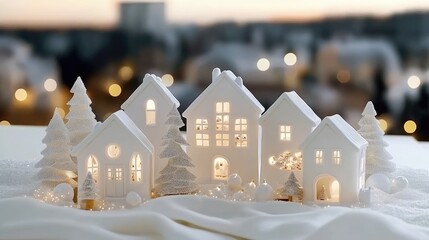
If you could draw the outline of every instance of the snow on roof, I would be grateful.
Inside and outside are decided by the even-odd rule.
[[[218,76],[214,76],[211,84],[201,93],[183,113],[183,116],[186,117],[192,112],[193,112],[200,103],[203,102],[206,96],[213,91],[217,85],[224,81],[229,81],[233,82],[232,86],[237,89],[239,93],[242,93],[244,97],[248,99],[259,113],[260,115],[264,110],[264,108],[256,98],[242,83],[241,77],[237,77],[231,70],[227,70],[221,72]],[[213,71],[219,71],[216,67]]]
[[[151,84],[153,84],[157,90],[161,93],[163,93],[162,95],[167,97],[170,101],[176,105],[176,107],[180,106],[179,102],[167,88],[159,77],[153,74],[146,74],[143,80],[143,82],[131,95],[121,106],[122,109],[124,109],[136,99],[139,95],[143,93],[147,86]]]
[[[280,106],[283,101],[287,101],[291,104],[295,106],[300,111],[312,122],[313,122],[315,126],[319,124],[321,120],[314,112],[305,102],[295,91],[290,91],[292,92],[284,92],[271,106],[261,117],[259,120],[259,124],[261,124],[271,116],[271,114],[278,110],[277,108]]]
[[[142,131],[141,131],[122,109],[118,111],[109,116],[99,127],[95,128],[92,133],[91,133],[81,142],[77,146],[73,148],[71,154],[75,156],[86,146],[96,139],[99,134],[105,129],[114,121],[118,122],[120,124],[139,140],[146,148],[153,152],[154,148],[152,144]]]
[[[322,121],[316,128],[304,141],[301,145],[301,149],[303,149],[311,142],[316,138],[323,128],[328,126],[336,132],[342,135],[353,145],[357,148],[360,149],[368,144],[368,142],[351,126],[339,115],[337,113],[336,115],[325,117]]]

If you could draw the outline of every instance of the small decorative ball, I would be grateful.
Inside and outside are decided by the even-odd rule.
[[[58,198],[63,201],[67,202],[71,202],[73,201],[74,193],[73,187],[70,184],[66,183],[60,183],[62,184],[58,184],[53,190],[54,196]]]
[[[133,191],[132,191],[127,194],[126,199],[127,204],[128,204],[133,207],[135,207],[139,205],[140,203],[141,205],[142,200],[139,194]]]
[[[254,194],[254,199],[257,201],[268,201],[273,199],[273,189],[264,179],[263,183],[256,187]]]
[[[389,178],[384,174],[377,173],[377,174],[370,175],[366,181],[366,187],[372,187],[377,188],[387,193],[389,193],[390,192],[391,182]]]
[[[252,181],[245,185],[243,189],[244,189],[244,192],[250,196],[253,196],[256,188],[256,185],[254,181],[252,179]]]
[[[241,190],[236,192],[235,192],[232,197],[234,201],[245,201],[249,199],[247,195]]]
[[[392,181],[391,189],[392,193],[395,193],[403,190],[407,188],[408,186],[408,180],[407,178],[402,176],[395,177]]]
[[[215,198],[223,199],[226,198],[225,190],[220,186],[219,186],[211,190],[210,191],[210,195]]]
[[[227,180],[227,185],[230,190],[234,192],[241,190],[242,186],[242,180],[240,176],[236,173],[234,173],[230,175]]]

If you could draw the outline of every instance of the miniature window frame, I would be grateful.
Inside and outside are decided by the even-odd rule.
[[[218,133],[214,136],[216,137],[216,146],[221,147],[228,147],[229,145],[229,134],[227,133]]]
[[[315,163],[318,165],[322,165],[323,163],[323,150],[316,150],[315,153]]]
[[[91,172],[92,175],[95,183],[99,182],[98,181],[99,175],[99,164],[97,159],[94,155],[90,155],[87,160],[87,172]]]
[[[291,141],[292,135],[292,126],[290,125],[280,125],[279,129],[280,135],[280,140],[283,141]]]
[[[130,163],[130,180],[133,184],[134,183],[142,182],[142,171],[143,167],[142,166],[142,162],[140,154],[136,153],[137,154],[133,154]]]
[[[207,131],[208,129],[208,119],[202,118],[197,118],[195,122],[195,127],[196,131]]]
[[[118,158],[121,154],[121,147],[117,144],[109,144],[106,149],[106,153],[107,155],[110,159],[114,159]]]
[[[145,121],[147,126],[151,126],[156,125],[156,104],[154,100],[150,99],[148,100],[147,101],[145,107]]]
[[[229,123],[230,103],[228,102],[216,102],[216,107],[215,105],[216,111],[215,121],[216,127],[216,131],[229,131]]]
[[[332,161],[333,165],[340,165],[341,163],[341,151],[339,150],[334,150],[332,154]]]
[[[209,134],[205,133],[197,133],[196,136],[196,145],[198,146],[205,147],[209,147]]]

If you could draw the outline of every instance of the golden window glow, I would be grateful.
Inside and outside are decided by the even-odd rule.
[[[115,177],[116,180],[122,180],[122,168],[116,168]]]
[[[196,134],[196,145],[198,146],[202,146],[206,147],[209,146],[209,134]]]
[[[151,99],[149,99],[146,104],[146,124],[148,125],[152,125],[156,124],[156,107],[155,102]]]
[[[247,119],[236,119],[235,122],[235,131],[247,131]]]
[[[235,146],[238,147],[247,147],[247,134],[235,134]]]
[[[280,128],[280,140],[285,141],[291,141],[291,126],[287,125],[281,125]]]
[[[91,172],[92,175],[95,182],[96,183],[98,182],[99,172],[98,166],[98,162],[95,157],[95,156],[92,155],[88,158],[87,163],[87,172]]]
[[[230,106],[229,102],[217,102],[216,105],[216,114],[217,112],[216,119],[216,130],[219,131],[229,131],[229,118]]]
[[[113,180],[113,178],[112,169],[110,168],[108,168],[107,175],[107,180]]]
[[[142,162],[141,158],[139,154],[135,154],[131,160],[131,181],[134,182],[141,182],[142,180]]]
[[[274,156],[270,156],[272,157],[269,157],[268,161],[271,166],[273,166],[277,163],[276,162],[274,158]]]
[[[110,158],[114,158],[118,157],[120,153],[120,149],[118,145],[109,145],[107,149],[107,154]]]
[[[333,151],[333,164],[338,165],[340,164],[341,160],[341,158],[340,151],[336,150],[337,151]]]
[[[316,164],[323,164],[323,151],[319,150],[317,150],[316,153]]]
[[[199,131],[204,130],[208,130],[208,120],[206,119],[196,119],[196,130]]]
[[[221,180],[227,180],[227,179],[229,175],[229,168],[228,163],[226,159],[222,157],[216,157],[214,161],[214,179]]]
[[[229,146],[229,134],[216,134],[216,146]]]

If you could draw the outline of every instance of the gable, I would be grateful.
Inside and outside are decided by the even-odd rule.
[[[183,116],[187,118],[192,114],[199,111],[198,109],[209,104],[213,104],[213,99],[228,99],[235,104],[242,104],[243,106],[247,106],[255,112],[255,114],[260,115],[264,110],[263,106],[259,102],[243,84],[242,86],[242,79],[238,77],[238,79],[231,71],[224,71],[198,96],[188,108],[184,111]]]
[[[166,101],[176,105],[176,107],[180,106],[179,102],[165,86],[160,78],[152,74],[146,74],[143,80],[143,82],[130,96],[121,106],[121,110],[126,108],[135,102],[139,99],[141,95],[143,95],[148,92],[155,91]],[[142,105],[146,103],[139,103],[141,102],[137,103]]]

